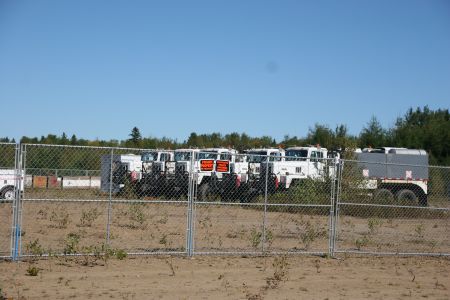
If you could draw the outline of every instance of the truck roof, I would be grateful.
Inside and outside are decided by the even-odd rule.
[[[278,148],[255,148],[251,149],[245,150],[248,154],[248,152],[261,152],[265,151],[266,152],[275,151],[284,152],[284,149]]]
[[[309,149],[314,150],[323,150],[327,151],[327,149],[322,147],[308,146],[304,146],[300,147],[296,146],[297,147],[290,147],[286,149],[286,151],[291,150],[311,150]]]
[[[427,151],[420,149],[412,149],[396,147],[382,147],[378,148],[366,148],[362,149],[361,153],[378,153],[393,154],[414,155],[427,155]]]

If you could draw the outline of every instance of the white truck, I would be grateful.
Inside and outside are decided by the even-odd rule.
[[[268,192],[274,192],[280,190],[286,190],[298,184],[303,180],[307,178],[323,182],[335,174],[339,166],[343,166],[342,172],[349,172],[351,164],[355,167],[351,170],[355,173],[348,174],[346,179],[348,184],[357,191],[361,191],[365,194],[370,194],[376,203],[385,203],[381,199],[388,199],[388,203],[395,201],[414,204],[427,205],[428,183],[428,156],[425,150],[386,147],[382,148],[358,150],[355,154],[355,161],[342,162],[338,155],[333,158],[329,157],[328,149],[318,146],[310,146],[306,147],[293,147],[286,149],[284,161],[268,162],[268,170],[265,169],[266,164],[261,164],[261,179],[263,186],[265,182],[265,172],[267,172]]]
[[[174,160],[174,152],[165,150],[156,150],[154,151],[148,151],[143,153],[141,157],[142,161],[142,178],[140,182],[140,192],[141,196],[151,195],[158,196],[164,193],[167,189],[166,182],[166,173],[170,173],[174,174],[175,163]]]
[[[235,171],[239,168],[241,171],[241,165],[234,165],[237,152],[237,150],[225,148],[209,148],[205,149],[179,149],[175,151],[175,162],[176,160],[175,171],[174,190],[176,194],[186,194],[188,190],[189,178],[191,169],[194,174],[194,180],[197,187],[197,200],[204,200],[208,198],[213,194],[219,194],[223,190],[222,183],[223,175],[231,172],[232,164]],[[190,165],[193,160],[193,166]],[[195,157],[192,159],[192,154]]]
[[[247,155],[240,154],[235,150],[230,150],[229,154],[220,155],[222,160],[216,161],[215,173],[217,174],[221,173],[222,178],[219,182],[219,192],[223,200],[245,200],[249,191],[249,165],[247,161]]]
[[[13,169],[0,169],[0,201],[6,200],[7,201],[11,201],[15,199],[15,193],[16,177],[15,170]]]
[[[261,181],[261,165],[267,163],[267,157],[269,157],[269,162],[285,162],[285,151],[280,148],[257,148],[255,149],[251,149],[246,151],[248,164],[249,166],[248,177],[249,193],[253,194],[256,193],[256,194],[264,192],[265,182]]]
[[[126,182],[130,182],[135,189],[142,177],[142,161],[140,155],[132,154],[117,154],[115,155],[103,155],[101,161],[101,191],[106,192],[112,191],[115,194],[121,192],[125,188]]]
[[[288,189],[293,185],[299,184],[301,180],[308,178],[322,180],[328,175],[327,153],[327,149],[319,146],[309,146],[307,147],[290,147],[285,150],[285,157],[279,160],[271,161],[267,164],[263,163],[261,165],[261,173],[259,186],[265,186],[266,176],[267,175],[268,191],[272,193],[280,189]],[[268,170],[265,169],[267,165]]]

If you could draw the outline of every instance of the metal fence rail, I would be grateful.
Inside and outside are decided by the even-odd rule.
[[[16,260],[31,255],[72,255],[89,254],[116,249],[135,255],[169,254],[186,255],[224,255],[308,254],[335,255],[341,253],[375,254],[450,255],[450,168],[444,167],[329,159],[321,157],[306,158],[240,154],[223,149],[205,149],[165,150],[23,144],[0,144],[0,173],[14,180],[0,187],[13,186],[12,198],[0,200],[0,217],[5,225],[0,228],[0,257]],[[391,172],[405,175],[406,179],[373,177],[373,172]],[[415,174],[422,174],[417,182]]]

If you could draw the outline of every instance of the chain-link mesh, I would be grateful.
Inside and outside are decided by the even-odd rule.
[[[0,201],[0,215],[5,224],[0,231],[0,256],[10,256],[12,248],[21,250],[18,255],[38,255],[51,253],[76,254],[103,251],[107,248],[120,249],[132,254],[239,254],[316,253],[321,254],[338,252],[377,253],[450,254],[449,222],[450,196],[450,168],[391,161],[381,162],[375,161],[327,159],[326,150],[318,147],[296,147],[286,151],[278,149],[258,149],[245,154],[227,148],[162,150],[40,145],[22,145],[20,150],[15,144],[1,144],[0,170],[13,179],[18,176],[22,182],[22,193],[17,193],[12,180],[13,193]],[[23,199],[16,221],[13,213],[17,197]],[[16,247],[12,245],[11,233],[15,227],[20,235]],[[15,160],[17,152],[22,160]]]
[[[0,143],[0,219],[2,222],[2,226],[0,226],[0,257],[9,257],[11,253],[11,236],[13,224],[13,204],[14,198],[15,176],[16,144]]]
[[[429,167],[425,165],[392,164],[387,163],[371,162],[343,161],[340,182],[340,195],[338,204],[339,216],[337,238],[337,252],[400,253],[407,253],[418,254],[422,253],[437,254],[449,253],[450,247],[450,237],[448,233],[450,226],[450,192],[449,188],[450,178],[450,168],[438,167]]]
[[[94,251],[111,247],[133,253],[166,252],[179,252],[185,250],[186,238],[186,197],[184,202],[168,188],[166,181],[166,173],[174,172],[174,168],[169,168],[175,164],[172,151],[111,148],[36,145],[26,145],[25,166],[26,172],[23,211],[23,221],[22,254],[36,254],[36,251],[45,253],[49,252],[71,254]]]
[[[194,164],[196,192],[195,239],[195,253],[257,253],[317,252],[324,253],[329,251],[329,234],[330,212],[332,201],[331,188],[334,183],[331,179],[328,160],[319,158],[313,162],[297,160],[287,161],[285,157],[256,154],[249,155],[229,154],[231,150],[225,149],[216,149],[215,152],[199,152],[198,159]]]

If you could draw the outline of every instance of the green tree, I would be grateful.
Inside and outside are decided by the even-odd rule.
[[[359,145],[361,148],[370,147],[377,147],[388,146],[384,143],[387,141],[387,131],[382,127],[380,123],[374,115],[371,119],[367,124],[362,130],[359,137]]]
[[[128,142],[130,146],[135,147],[141,147],[142,143],[142,137],[140,132],[138,128],[137,127],[133,127],[133,128],[129,136],[130,136],[130,139],[128,139]]]

